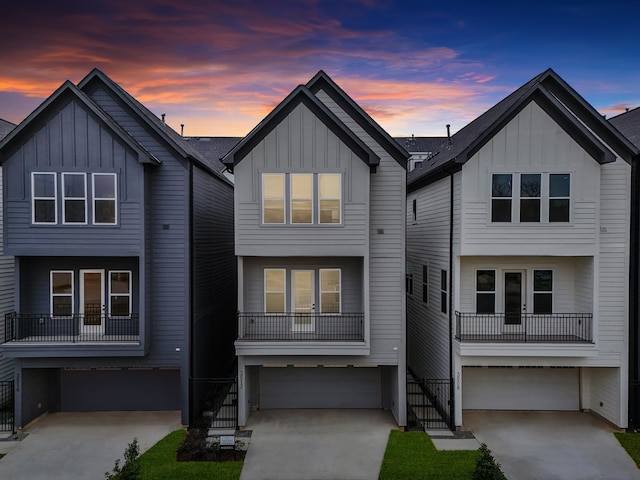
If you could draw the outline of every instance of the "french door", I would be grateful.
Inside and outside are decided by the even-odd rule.
[[[80,303],[81,325],[81,333],[86,334],[104,334],[105,305],[104,292],[104,270],[91,269],[93,270],[80,270]]]
[[[292,330],[299,332],[313,332],[315,329],[315,320],[314,275],[314,271],[310,270],[292,270],[292,275],[291,279],[292,285]]]

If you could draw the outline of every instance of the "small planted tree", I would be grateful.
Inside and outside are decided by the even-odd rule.
[[[507,480],[500,468],[500,464],[494,458],[486,444],[482,443],[480,449],[481,454],[476,461],[476,467],[471,480]]]
[[[133,442],[129,443],[124,453],[124,462],[122,466],[120,466],[120,459],[116,459],[115,464],[111,472],[105,472],[105,480],[138,480],[140,471],[139,458],[139,447],[137,438],[134,438]]]

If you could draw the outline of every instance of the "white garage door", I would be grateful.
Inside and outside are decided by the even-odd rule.
[[[326,367],[297,368],[289,366],[285,368],[264,367],[260,368],[260,408],[382,408],[381,379],[380,368]]]
[[[552,410],[575,411],[579,410],[579,368],[463,368],[462,401],[462,409],[511,410]]]

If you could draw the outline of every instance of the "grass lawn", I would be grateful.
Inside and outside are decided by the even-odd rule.
[[[142,480],[172,480],[209,478],[219,480],[238,480],[242,469],[242,462],[177,462],[176,457],[176,452],[186,434],[186,430],[177,430],[168,435],[140,456],[141,476]]]
[[[640,434],[636,433],[614,433],[617,439],[637,465],[640,469]]]
[[[393,429],[390,435],[378,480],[423,480],[436,479],[459,480],[469,480],[475,468],[476,460],[479,456],[479,451],[437,451],[429,437],[425,432],[401,432]]]

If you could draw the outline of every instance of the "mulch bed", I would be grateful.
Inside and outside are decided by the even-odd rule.
[[[206,441],[208,432],[208,428],[196,427],[189,428],[183,442],[177,450],[177,461],[243,461],[246,454],[246,451],[236,450],[220,450],[215,446],[209,446]]]

